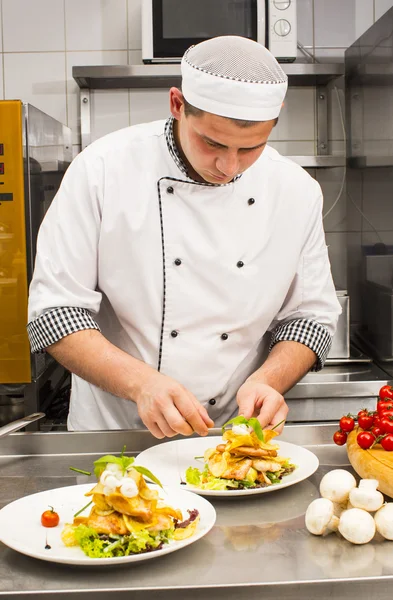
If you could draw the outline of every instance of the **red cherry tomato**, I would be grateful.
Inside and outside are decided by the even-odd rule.
[[[393,417],[393,410],[385,410],[383,411],[382,411],[380,416],[381,420],[385,418]]]
[[[358,418],[364,415],[368,415],[369,413],[367,409],[363,409],[359,411],[357,415],[358,417]]]
[[[41,523],[43,526],[48,528],[57,526],[59,522],[59,515],[54,511],[53,507],[49,507],[50,509],[43,512],[41,516]]]
[[[358,426],[364,430],[368,430],[372,427],[374,419],[373,415],[368,413],[358,417]]]
[[[335,443],[336,444],[341,446],[345,444],[347,440],[347,433],[344,432],[340,430],[338,431],[336,431],[333,436],[333,440]]]
[[[377,404],[377,411],[379,416],[386,410],[393,410],[393,402],[390,400],[380,400]]]
[[[369,449],[375,441],[375,437],[374,436],[371,432],[367,431],[362,431],[364,432],[360,432],[357,436],[357,441],[359,445],[362,449]]]
[[[393,434],[387,434],[380,442],[385,451],[393,451]]]
[[[389,398],[393,399],[393,387],[389,385],[384,385],[379,391],[379,396],[381,399],[385,398]]]
[[[371,433],[377,438],[381,436],[385,433],[386,433],[382,428],[381,426],[373,426],[371,430]]]
[[[339,424],[342,431],[347,433],[351,432],[354,428],[355,424],[355,422],[353,418],[347,415],[348,416],[343,416],[340,420]]]
[[[373,427],[380,427],[381,425],[381,417],[380,419],[379,415],[374,415],[373,422]]]
[[[389,434],[393,433],[393,417],[385,416],[381,418],[381,428],[383,432]]]

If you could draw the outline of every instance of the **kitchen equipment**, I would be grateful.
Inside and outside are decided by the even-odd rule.
[[[19,100],[0,101],[0,401],[0,422],[4,422],[2,415],[2,407],[6,406],[8,397],[21,412],[13,412],[13,417],[39,410],[40,396],[43,389],[53,388],[52,382],[60,380],[67,373],[48,354],[31,355],[26,329],[28,288],[33,272],[38,230],[44,216],[59,186],[64,173],[72,158],[71,130],[36,108]],[[14,403],[15,398],[23,398],[23,403]]]
[[[144,63],[167,63],[180,62],[182,56],[189,47],[212,37],[224,35],[238,35],[255,40],[267,47],[280,62],[294,62],[297,54],[297,29],[296,0],[197,0],[142,0],[142,58]]]
[[[38,413],[34,413],[0,427],[0,437],[2,437],[19,430],[27,426],[31,423],[45,417],[45,413],[40,412]]]
[[[342,313],[340,315],[338,320],[336,332],[333,338],[332,345],[328,355],[328,359],[341,359],[350,357],[350,299],[346,290],[336,290],[337,297],[342,309]]]

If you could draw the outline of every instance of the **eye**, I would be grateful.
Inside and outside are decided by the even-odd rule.
[[[207,140],[205,140],[205,143],[210,147],[214,148],[218,148],[219,146],[215,143],[211,141]]]

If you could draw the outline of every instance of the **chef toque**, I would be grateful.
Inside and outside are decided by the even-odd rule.
[[[288,82],[286,75],[273,55],[263,46],[255,41],[240,36],[222,36],[209,39],[189,48],[185,53],[181,61],[182,84],[182,92],[188,103],[201,110],[221,116],[237,119],[255,121],[266,121],[278,117],[287,90]]]

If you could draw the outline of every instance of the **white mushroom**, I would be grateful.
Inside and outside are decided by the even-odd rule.
[[[343,503],[347,501],[351,490],[356,487],[356,480],[352,474],[343,469],[337,469],[329,472],[330,473],[325,474],[320,483],[320,493],[323,498],[326,498],[336,503]]]
[[[381,492],[377,491],[379,483],[377,480],[371,479],[362,479],[359,484],[359,487],[351,490],[349,496],[349,500],[353,507],[365,510],[369,512],[373,512],[379,510],[382,506],[384,502],[384,498]]]
[[[305,520],[306,527],[311,534],[318,535],[323,535],[337,530],[339,522],[339,519],[334,514],[334,507],[333,502],[325,498],[319,498],[311,502],[306,511]]]
[[[356,508],[352,508],[344,512],[340,518],[338,529],[342,536],[351,543],[358,544],[364,544],[369,542],[374,537],[376,529],[376,525],[372,516],[364,510]]]
[[[387,503],[378,510],[374,516],[375,521],[377,530],[384,538],[389,540],[393,540],[393,503]]]

